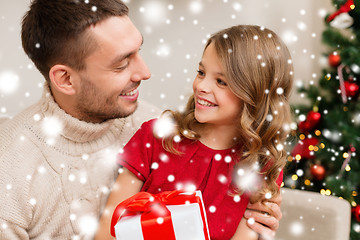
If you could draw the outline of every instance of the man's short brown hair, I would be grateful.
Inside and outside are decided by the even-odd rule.
[[[49,80],[49,71],[52,66],[56,64],[63,64],[71,67],[77,70],[81,70],[85,68],[84,60],[96,47],[96,43],[87,30],[91,26],[111,16],[121,16],[128,15],[128,8],[122,1],[116,0],[33,0],[29,10],[24,16],[22,22],[22,33],[21,31],[22,44],[25,52],[34,63],[45,78]]]

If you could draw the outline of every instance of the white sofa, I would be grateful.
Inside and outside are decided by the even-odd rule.
[[[283,198],[281,206],[283,217],[276,235],[276,240],[349,240],[351,220],[351,207],[348,201],[339,198],[334,196],[325,196],[315,192],[303,191],[286,188],[282,188],[282,196]]]

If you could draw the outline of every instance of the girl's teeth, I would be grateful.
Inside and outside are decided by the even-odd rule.
[[[198,99],[197,101],[200,105],[207,106],[216,106],[212,104],[211,104],[208,102],[204,100]]]

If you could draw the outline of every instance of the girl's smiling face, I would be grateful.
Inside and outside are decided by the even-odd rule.
[[[201,61],[199,64],[199,68],[198,73],[193,83],[193,87],[195,102],[195,117],[198,122],[219,125],[236,125],[237,120],[241,111],[241,101],[230,89],[224,72],[217,55],[214,43],[212,43],[206,48]]]

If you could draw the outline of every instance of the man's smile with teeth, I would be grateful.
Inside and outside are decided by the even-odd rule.
[[[209,102],[205,100],[199,99],[197,99],[197,103],[198,103],[203,106],[213,107],[216,106],[216,105]]]
[[[132,90],[132,91],[120,94],[122,96],[133,96],[137,91],[137,89],[136,89]]]

